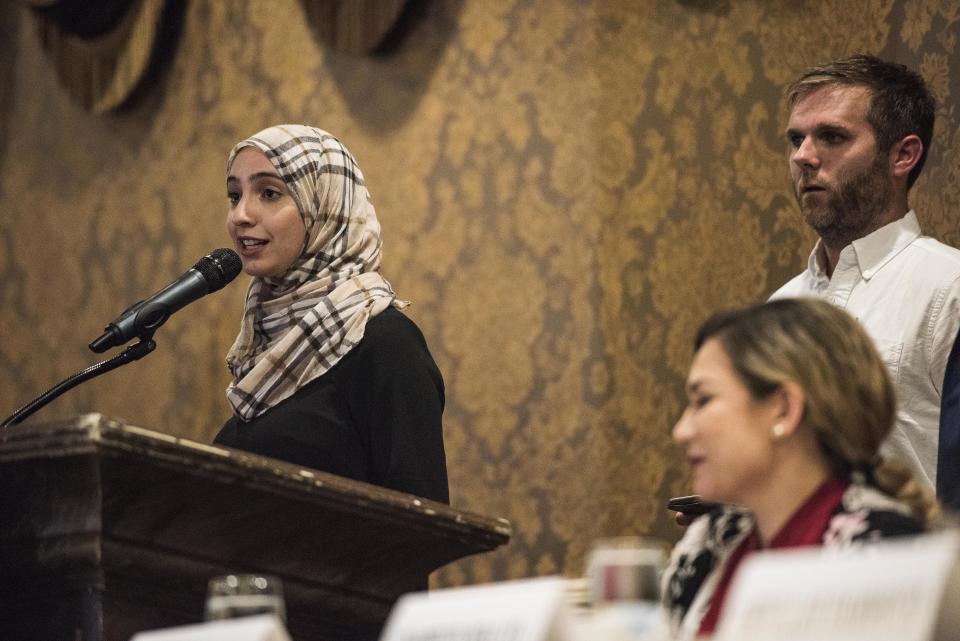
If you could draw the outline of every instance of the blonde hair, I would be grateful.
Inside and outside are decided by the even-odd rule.
[[[887,370],[870,337],[858,322],[844,311],[826,302],[814,299],[783,299],[743,309],[723,312],[712,317],[700,328],[694,343],[697,350],[710,338],[717,339],[753,398],[764,399],[790,381],[800,386],[806,395],[802,425],[811,430],[825,459],[839,473],[863,473],[869,483],[909,506],[916,517],[926,521],[939,515],[936,503],[905,467],[895,462],[880,459],[879,448],[892,429],[896,410],[895,392]]]

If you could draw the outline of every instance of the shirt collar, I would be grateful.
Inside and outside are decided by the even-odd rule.
[[[842,250],[841,255],[852,251],[863,279],[868,280],[889,261],[922,234],[915,212],[911,209],[901,218],[882,227],[867,235],[854,241]],[[822,245],[822,241],[818,239],[808,260],[808,271],[817,279],[826,279],[826,252]]]

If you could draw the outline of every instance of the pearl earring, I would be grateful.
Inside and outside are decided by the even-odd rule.
[[[777,423],[772,426],[771,431],[773,438],[781,438],[785,435],[786,431],[785,426],[781,423]]]

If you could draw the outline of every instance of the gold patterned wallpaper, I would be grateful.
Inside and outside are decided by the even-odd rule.
[[[93,116],[68,98],[37,41],[35,27],[15,2],[0,13],[0,188],[0,392],[4,415],[96,359],[85,347],[123,307],[164,285],[214,247],[225,246],[224,159],[233,142],[271,123],[308,122],[335,132],[352,149],[364,170],[385,232],[385,270],[423,330],[447,381],[446,439],[453,505],[513,521],[515,535],[509,547],[446,567],[435,576],[439,586],[552,573],[579,574],[590,542],[602,536],[639,533],[674,541],[678,533],[662,502],[687,490],[688,472],[668,433],[682,406],[682,385],[695,326],[714,309],[761,299],[801,268],[814,238],[800,222],[788,187],[782,86],[804,66],[855,50],[878,53],[922,69],[941,103],[932,157],[911,198],[929,232],[952,244],[960,244],[960,0],[473,0],[420,2],[412,9],[395,44],[375,56],[334,52],[315,39],[298,0],[190,0],[164,68],[124,110]],[[138,425],[208,442],[226,417],[224,355],[237,330],[246,278],[176,314],[157,335],[159,347],[150,357],[77,388],[37,414],[38,421],[98,410]]]

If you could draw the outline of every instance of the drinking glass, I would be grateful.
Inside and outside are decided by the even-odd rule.
[[[599,539],[594,544],[587,558],[587,573],[594,603],[604,603],[620,601],[659,601],[659,576],[667,561],[666,546],[663,542],[637,537],[625,537]]]

